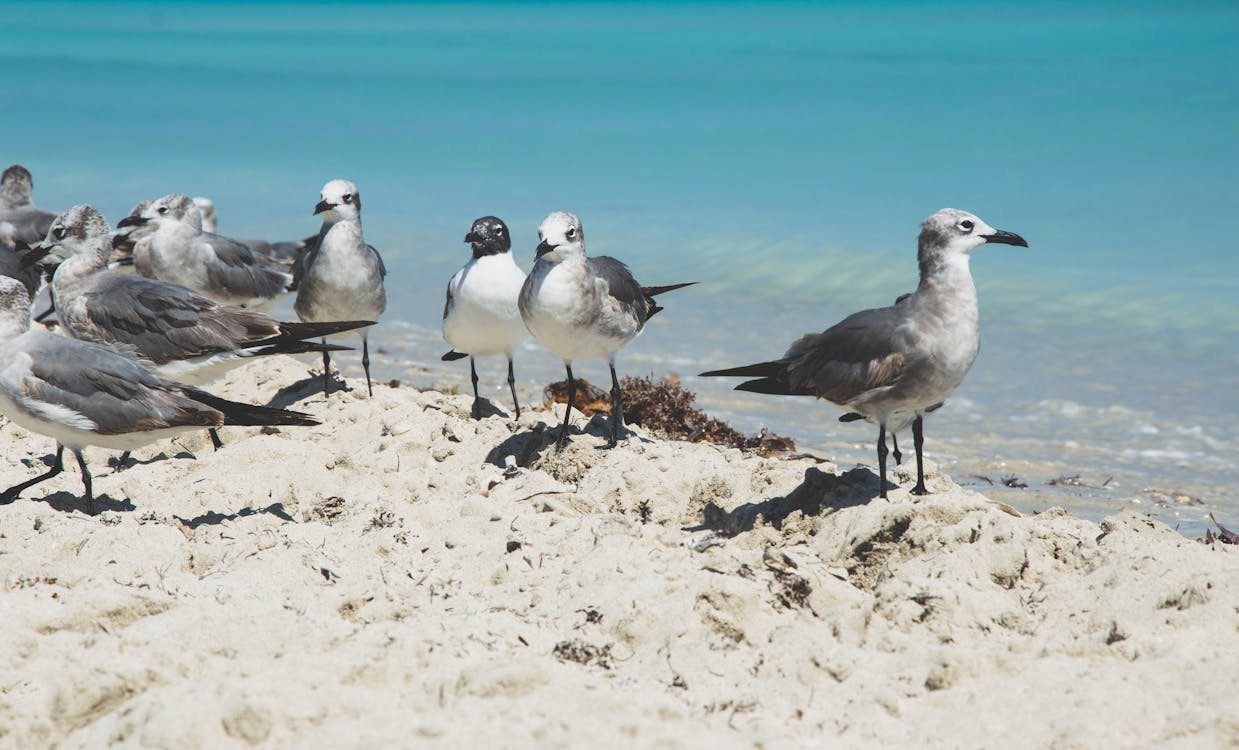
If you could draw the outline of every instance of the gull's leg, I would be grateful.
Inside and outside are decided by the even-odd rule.
[[[470,361],[471,379],[473,388],[474,398],[471,411],[472,418],[476,420],[481,418],[480,400],[478,390],[478,378],[475,367],[475,361],[473,356],[470,356]]]
[[[83,455],[80,450],[74,449],[73,453],[77,461],[79,467],[84,488],[84,498],[88,504],[93,505],[93,497],[92,480],[90,472],[87,466]]]
[[[363,367],[366,377],[368,393],[369,398],[373,396],[370,371],[370,361],[368,353],[368,335],[363,333],[363,354],[362,361]]]
[[[895,433],[893,430],[891,433],[892,453],[897,465],[900,465],[902,461],[902,455],[898,447],[897,438]]]
[[[570,363],[565,362],[568,384],[568,390],[564,421],[562,425],[560,436],[557,440],[557,449],[560,450],[565,446],[570,427],[570,415],[575,394],[575,384]]]
[[[55,459],[49,471],[32,479],[9,488],[0,494],[0,503],[6,504],[15,501],[22,491],[58,475],[63,469],[63,458],[64,446],[58,443]]]
[[[924,495],[929,494],[924,482],[923,453],[923,417],[919,416],[913,422],[912,427],[917,467],[917,483],[911,492],[915,495]]]
[[[329,392],[330,357],[329,352],[323,350],[323,367],[324,371],[323,376],[323,390],[325,398]],[[325,346],[327,341],[323,337],[320,342]]]
[[[217,451],[223,447],[223,443],[219,436],[216,428],[209,428],[208,432],[214,449]]]
[[[885,438],[886,436],[886,428],[885,423],[880,423],[879,428],[879,434],[877,442],[877,448],[879,468],[880,490],[880,499],[887,499],[886,480],[886,470],[888,449]]]
[[[515,419],[519,421],[520,413],[520,408],[519,403],[515,389],[515,380],[513,366],[513,361],[510,355],[508,357],[508,382],[513,400],[515,411]]]
[[[618,433],[620,428],[624,425],[619,385],[613,361],[609,362],[612,381],[612,407],[610,421],[610,434],[608,442],[608,447],[615,447],[617,444]]]

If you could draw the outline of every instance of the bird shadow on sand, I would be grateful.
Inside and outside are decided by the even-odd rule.
[[[286,522],[295,522],[294,518],[287,512],[282,503],[277,502],[262,508],[245,508],[233,513],[226,514],[210,511],[190,519],[174,516],[180,523],[192,530],[205,525],[217,525],[240,518],[264,514],[272,515]]]
[[[274,409],[287,409],[297,403],[315,397],[323,397],[323,382],[321,373],[310,373],[304,378],[282,388],[277,391],[265,406]],[[332,373],[328,395],[339,392],[347,392],[353,389],[338,374]]]
[[[850,507],[862,506],[877,499],[878,477],[870,468],[858,467],[837,475],[824,472],[814,466],[806,469],[803,482],[786,495],[773,497],[757,503],[746,503],[727,511],[711,501],[702,509],[702,524],[691,527],[685,527],[684,531],[700,531],[711,530],[728,537],[751,531],[761,522],[780,530],[787,517],[798,512],[806,516],[816,516]]]
[[[96,495],[90,502],[79,496],[67,491],[61,491],[40,497],[31,497],[31,501],[44,503],[58,512],[65,513],[80,512],[88,516],[97,516],[105,511],[126,512],[131,512],[137,509],[129,499],[118,500],[105,495]]]
[[[109,457],[106,465],[113,470],[114,474],[136,467],[154,464],[173,459],[180,460],[197,460],[196,454],[183,450],[171,456],[163,451],[147,459],[139,459],[132,456],[128,457],[123,465],[121,465],[119,456]]]
[[[562,428],[558,424],[552,428],[543,422],[538,422],[531,430],[514,434],[493,448],[486,457],[486,462],[505,469],[507,456],[515,456],[515,465],[527,469],[539,461],[547,449],[554,450],[556,442]],[[583,427],[569,426],[569,433],[565,450],[575,441],[586,435],[594,436],[605,441],[609,435],[609,423],[606,417],[596,414]],[[624,427],[619,436],[620,448],[627,441],[652,442]],[[592,446],[599,452],[610,450],[605,444]]]

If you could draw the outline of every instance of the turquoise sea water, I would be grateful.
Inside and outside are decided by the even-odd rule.
[[[1031,248],[985,247],[974,257],[984,331],[981,357],[955,399],[926,425],[929,453],[959,479],[1017,473],[1030,489],[993,492],[1027,510],[1058,503],[1097,517],[1133,500],[1193,533],[1210,510],[1239,527],[1239,375],[1239,189],[1239,7],[1233,3],[1067,2],[614,4],[0,3],[0,161],[25,163],[35,175],[37,202],[50,210],[88,201],[115,222],[138,200],[177,191],[214,199],[225,234],[286,239],[313,233],[318,189],[328,179],[346,176],[362,188],[366,231],[391,267],[389,315],[375,341],[387,349],[382,371],[420,385],[466,383],[465,368],[440,365],[437,332],[445,280],[468,256],[462,238],[473,218],[492,212],[509,222],[522,265],[531,265],[537,223],[549,210],[570,209],[582,217],[591,253],[621,256],[649,284],[695,279],[619,361],[628,373],[682,373],[775,357],[800,333],[825,328],[853,310],[886,304],[915,285],[915,239],[921,219],[944,205],[967,209],[1030,240]],[[847,463],[873,460],[869,427],[837,424],[832,406],[734,394],[725,383],[686,378],[705,406],[750,430],[764,424]],[[561,371],[552,356],[532,346],[517,364],[528,397]],[[1159,508],[1151,490],[1187,492],[1208,504]],[[1103,491],[1048,485],[1046,480],[1076,473]],[[482,366],[503,405],[498,362]],[[586,364],[577,372],[601,382],[606,369]]]

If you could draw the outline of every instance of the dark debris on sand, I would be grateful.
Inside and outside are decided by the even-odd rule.
[[[672,374],[656,382],[650,377],[625,377],[619,380],[625,421],[632,424],[637,424],[660,433],[669,438],[694,442],[706,442],[755,452],[766,456],[796,451],[793,440],[764,430],[757,436],[746,436],[720,420],[713,418],[694,406],[696,395],[682,386],[677,376]],[[610,413],[610,393],[577,377],[573,407],[586,416]],[[544,391],[547,405],[567,402],[567,380],[549,384]]]
[[[1207,529],[1203,543],[1211,545],[1216,542],[1220,542],[1224,544],[1239,544],[1239,533],[1230,530],[1219,523],[1211,512],[1208,517],[1219,528],[1219,533],[1214,534],[1212,529]]]

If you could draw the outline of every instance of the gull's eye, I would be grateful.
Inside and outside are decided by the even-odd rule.
[[[353,198],[352,194],[346,194],[343,196],[343,200],[345,203],[349,203],[351,204],[353,200]]]
[[[965,232],[971,232],[974,227],[974,222],[966,219],[958,223],[959,228]]]
[[[159,206],[157,212],[161,215],[166,215],[169,210],[167,206]]]
[[[568,238],[572,238],[576,236],[576,229],[571,227],[567,230],[566,235]]]
[[[66,229],[62,226],[58,226],[53,229],[52,233],[55,238],[59,239],[63,239],[66,235]]]

